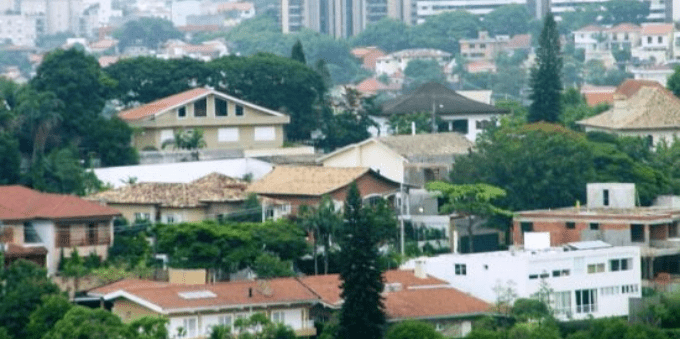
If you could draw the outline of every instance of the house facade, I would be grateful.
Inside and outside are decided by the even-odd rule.
[[[276,166],[274,170],[259,180],[250,185],[247,190],[259,196],[289,203],[292,214],[296,214],[302,205],[311,206],[317,206],[322,200],[323,196],[329,196],[339,209],[347,198],[347,193],[351,184],[355,181],[362,199],[367,200],[373,197],[380,197],[389,199],[397,207],[406,207],[408,198],[406,194],[402,192],[402,188],[406,189],[401,183],[391,180],[367,167],[353,167],[341,168],[314,166]]]
[[[206,149],[257,149],[280,148],[285,140],[283,127],[291,121],[289,116],[239,99],[208,88],[196,88],[131,109],[119,113],[119,117],[140,131],[133,136],[133,146],[139,150],[162,150],[167,143],[172,144],[175,134],[196,128],[203,130]]]
[[[450,132],[446,133],[420,134],[414,135],[397,135],[374,138],[358,143],[349,145],[322,157],[318,160],[325,167],[369,167],[389,179],[394,181],[422,187],[427,181],[443,180],[447,178],[456,157],[468,153],[474,144],[459,133]]]
[[[313,305],[319,302],[319,297],[294,278],[278,278],[264,281],[239,281],[210,284],[190,285],[145,281],[121,281],[89,291],[89,295],[113,303],[111,311],[127,323],[146,316],[161,317],[168,319],[168,336],[173,339],[178,338],[191,339],[208,337],[215,326],[224,325],[231,327],[234,334],[238,332],[234,325],[236,319],[247,318],[256,313],[262,313],[274,323],[281,323],[291,327],[298,337],[308,337],[316,335],[316,330],[308,314]],[[184,331],[184,335],[180,335],[180,328]]]
[[[549,244],[549,234],[536,233],[534,238],[530,237],[531,246],[525,245],[523,249],[493,252],[466,254],[446,254],[435,257],[412,259],[401,267],[422,270],[427,274],[446,281],[455,288],[490,303],[506,296],[502,292],[510,290],[516,293],[516,298],[529,298],[546,286],[552,290],[551,307],[555,312],[556,319],[565,320],[581,320],[596,317],[628,316],[629,297],[641,298],[640,257],[640,249],[634,246],[614,247],[600,241],[570,243],[563,247],[551,248]]]
[[[671,60],[673,56],[674,28],[674,24],[670,23],[657,23],[651,24],[643,25],[640,35],[641,39],[640,47],[632,49],[632,56],[644,60],[652,60],[656,63],[664,63]]]
[[[0,222],[4,225],[2,236],[5,247],[5,265],[17,259],[27,259],[45,267],[50,275],[56,273],[59,263],[61,252],[69,258],[73,249],[77,249],[80,256],[97,255],[104,259],[108,257],[108,249],[113,242],[113,219],[121,214],[118,210],[91,202],[74,196],[43,193],[20,186],[0,186]]]
[[[485,60],[486,61],[493,61],[498,54],[502,51],[509,40],[509,36],[502,36],[490,37],[487,31],[480,31],[478,34],[478,38],[474,39],[461,39],[459,42],[461,52],[461,56],[471,61]]]
[[[636,207],[635,202],[636,196],[634,184],[608,184],[589,184],[587,188],[587,205],[546,210],[522,211],[515,213],[513,220],[513,238],[515,246],[524,246],[524,234],[528,232],[546,232],[550,234],[551,245],[558,246],[572,242],[600,240],[616,246],[635,246],[640,248],[641,253],[642,277],[646,279],[653,279],[659,272],[680,273],[680,267],[677,263],[680,256],[678,226],[680,222],[680,207],[664,204],[648,207]]]

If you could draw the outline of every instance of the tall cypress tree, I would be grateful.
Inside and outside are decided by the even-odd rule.
[[[344,301],[340,311],[339,326],[337,334],[337,339],[381,339],[386,321],[384,311],[384,306],[381,294],[384,287],[384,283],[378,259],[377,239],[372,230],[365,211],[362,207],[361,200],[357,186],[354,182],[350,187],[345,205],[345,236],[342,242],[342,249],[343,263],[340,270],[341,285],[342,291],[341,296]]]
[[[530,123],[539,121],[554,122],[558,121],[561,111],[561,98],[562,84],[561,80],[562,62],[562,58],[560,54],[560,46],[559,35],[554,18],[552,13],[548,13],[545,18],[543,29],[539,38],[539,46],[536,52],[536,66],[532,69],[531,76],[531,82],[532,92],[530,97],[532,101],[529,111],[528,119]]]
[[[298,39],[296,43],[293,45],[291,53],[291,59],[296,60],[304,64],[306,64],[306,58],[303,49],[303,47],[299,39]]]

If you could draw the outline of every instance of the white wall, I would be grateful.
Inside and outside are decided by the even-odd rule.
[[[46,267],[49,275],[54,275],[57,271],[60,254],[56,246],[56,232],[54,223],[52,221],[42,220],[33,220],[31,223],[36,231],[43,243],[38,245],[46,248],[48,252],[46,256]],[[29,247],[31,245],[25,244],[23,245]]]
[[[369,167],[378,172],[382,175],[396,182],[404,182],[404,160],[396,153],[377,141],[370,141],[359,146],[353,147],[324,160],[322,164],[326,167]]]
[[[424,259],[424,268],[426,273],[449,282],[452,286],[493,304],[499,297],[493,289],[497,286],[507,287],[512,286],[519,298],[528,298],[539,290],[541,282],[540,274],[547,274],[545,281],[556,292],[569,291],[571,300],[571,312],[574,319],[586,319],[591,315],[596,318],[611,316],[624,316],[628,314],[628,297],[641,297],[641,289],[640,254],[638,247],[613,247],[604,249],[572,251],[565,252],[560,248],[556,250],[532,253],[520,251],[514,252],[507,251],[471,254],[450,254]],[[589,313],[576,313],[575,290],[597,288],[597,311]],[[631,270],[614,272],[610,271],[610,259],[632,258]],[[607,296],[602,294],[602,288],[616,286],[620,292],[623,285],[637,285],[637,292]],[[605,263],[605,272],[587,274],[587,264]],[[455,264],[466,264],[466,275],[455,275]],[[552,277],[555,270],[569,270],[569,276]],[[412,260],[403,265],[403,268],[414,268],[416,263]],[[539,275],[537,279],[530,279],[530,275]],[[567,318],[561,314],[562,319]]]

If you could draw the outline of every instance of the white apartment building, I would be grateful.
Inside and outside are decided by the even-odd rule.
[[[527,5],[527,0],[425,0],[421,1],[417,1],[416,9],[417,21],[418,24],[424,23],[427,17],[440,14],[445,12],[461,10],[465,10],[473,14],[480,15],[485,15],[502,6],[513,4]]]
[[[12,44],[23,46],[35,46],[36,32],[36,18],[19,14],[0,14],[0,41],[10,40]]]
[[[488,302],[497,302],[504,294],[500,291],[511,289],[516,293],[517,298],[529,298],[540,290],[542,284],[546,284],[552,291],[550,299],[556,318],[563,320],[575,320],[616,316],[627,316],[629,311],[629,298],[641,298],[640,248],[633,246],[614,247],[601,241],[577,242],[554,248],[549,247],[549,233],[528,232],[524,249],[507,251],[466,254],[446,254],[435,257],[412,259],[401,267],[410,268],[446,281],[456,288]]]
[[[435,60],[443,67],[450,61],[452,56],[451,53],[435,49],[408,49],[395,52],[383,57],[377,58],[376,61],[376,74],[380,75],[385,74],[390,76],[398,72],[403,73],[410,61],[415,60]]]

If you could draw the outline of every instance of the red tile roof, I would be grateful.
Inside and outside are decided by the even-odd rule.
[[[129,121],[137,120],[154,115],[172,107],[204,96],[211,92],[211,90],[206,88],[195,88],[167,97],[163,98],[147,104],[128,110],[119,113],[119,117],[124,120]]]
[[[22,186],[0,186],[0,220],[23,220],[40,218],[49,219],[63,219],[78,218],[101,217],[111,217],[121,215],[118,210],[85,200],[75,196],[70,195],[52,194],[39,192]]]
[[[656,81],[650,80],[643,80],[627,79],[618,86],[615,93],[624,95],[627,98],[629,98],[639,91],[643,86],[652,87],[664,88],[663,85]]]
[[[605,29],[605,28],[595,25],[588,25],[586,26],[581,28],[573,32],[595,32],[604,31]]]
[[[506,46],[507,49],[526,49],[531,48],[532,37],[531,34],[521,34],[513,36],[507,43]]]
[[[650,25],[646,25],[642,26],[642,30],[641,34],[644,35],[662,35],[669,34],[673,32],[674,26],[673,24],[648,24]]]
[[[148,280],[136,279],[124,279],[115,282],[92,289],[88,291],[88,294],[95,296],[103,296],[116,291],[123,290],[138,288],[159,287],[169,284],[165,282],[152,281]]]
[[[586,102],[589,106],[593,107],[603,103],[613,104],[614,100],[614,91],[610,92],[587,92],[583,94],[586,100]]]
[[[620,24],[615,26],[609,29],[610,32],[616,32],[614,33],[623,32],[637,32],[641,31],[641,27],[634,24],[626,23],[622,23]]]

